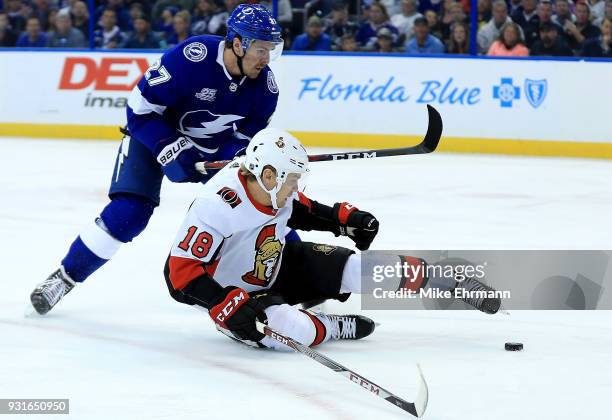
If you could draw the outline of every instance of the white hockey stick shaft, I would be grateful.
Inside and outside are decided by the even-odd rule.
[[[302,344],[287,336],[283,335],[269,327],[266,324],[256,321],[256,325],[259,332],[289,347],[298,352],[307,356],[325,366],[341,374],[353,382],[359,385],[363,388],[393,404],[405,411],[416,417],[422,417],[426,409],[428,400],[428,388],[419,365],[417,363],[419,386],[419,390],[415,402],[409,402],[397,396],[357,373],[347,368],[309,347]]]

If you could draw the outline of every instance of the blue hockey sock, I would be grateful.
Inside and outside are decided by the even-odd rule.
[[[83,242],[79,235],[72,244],[67,254],[61,263],[69,277],[76,282],[82,282],[90,275],[109,260],[101,258],[92,252]]]

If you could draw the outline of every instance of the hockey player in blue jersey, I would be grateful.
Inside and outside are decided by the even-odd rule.
[[[164,175],[172,182],[206,182],[213,174],[199,173],[195,166],[196,162],[230,159],[248,144],[248,140],[267,125],[277,105],[278,87],[268,64],[282,53],[281,28],[266,8],[259,5],[242,4],[238,6],[227,20],[227,38],[205,35],[190,38],[166,52],[161,59],[149,68],[130,95],[127,110],[127,131],[119,149],[109,191],[110,202],[90,225],[79,234],[58,268],[31,293],[31,303],[38,314],[45,314],[78,283],[82,282],[111,258],[123,243],[130,242],[144,230],[160,200],[160,188]]]

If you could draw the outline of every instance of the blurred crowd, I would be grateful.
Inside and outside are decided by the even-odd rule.
[[[471,48],[470,0],[278,0],[278,20],[282,27],[286,50],[400,53],[417,54],[467,54],[474,50],[480,54],[494,56],[569,56],[612,57],[612,0],[477,0],[476,44]],[[208,34],[225,35],[225,23],[232,10],[245,0],[160,0],[150,1],[110,0],[94,1],[94,11],[88,9],[88,2],[79,0],[0,0],[0,47],[88,48],[91,44],[100,49],[130,48],[143,49],[163,49],[177,44],[193,35]],[[261,3],[272,9],[272,1],[246,1]]]

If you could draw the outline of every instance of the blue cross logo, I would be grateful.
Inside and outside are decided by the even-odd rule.
[[[501,107],[512,107],[513,103],[513,100],[517,100],[520,99],[520,87],[514,86],[512,78],[501,78],[500,86],[493,86],[493,97],[500,100]]]

